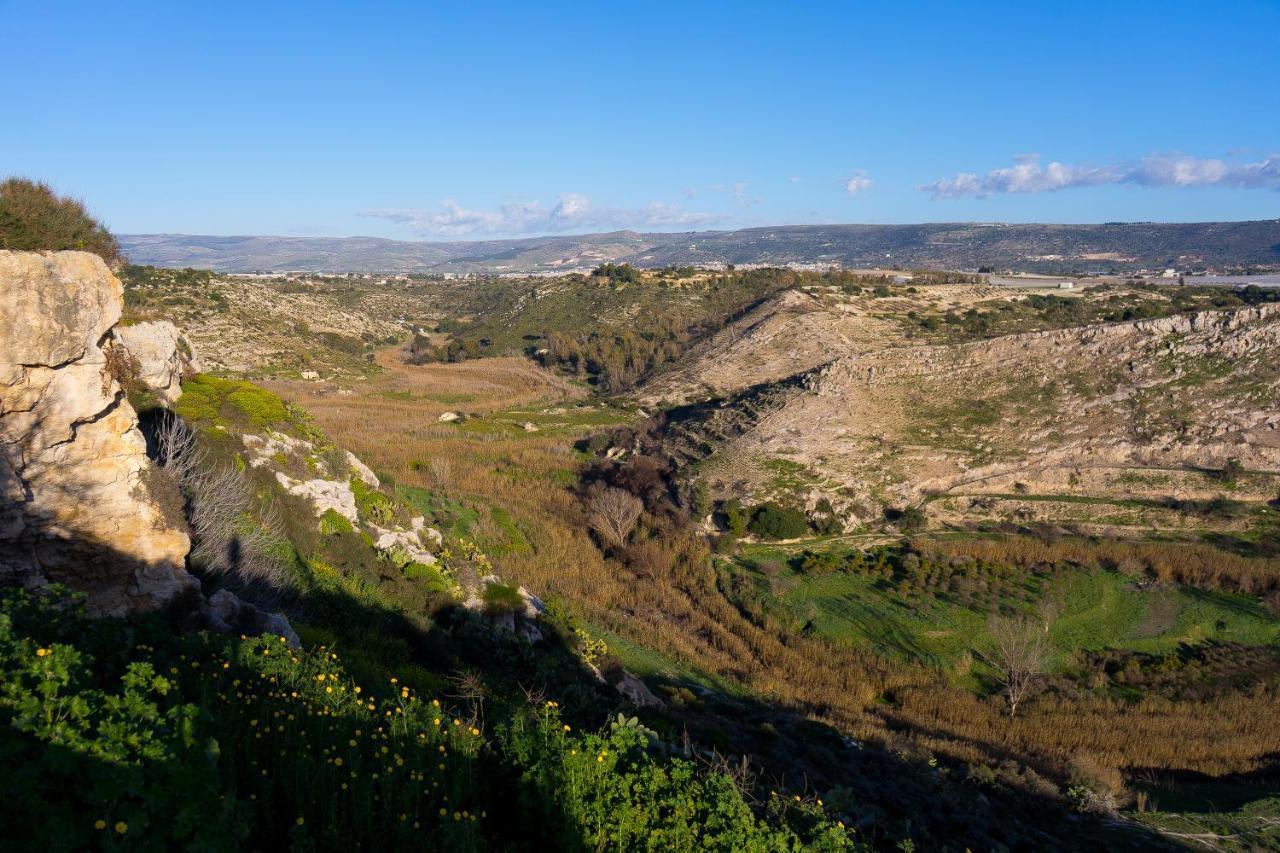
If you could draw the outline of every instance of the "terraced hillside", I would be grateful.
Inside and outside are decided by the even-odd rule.
[[[775,498],[812,507],[824,497],[854,526],[882,522],[885,509],[924,504],[933,524],[1050,520],[1089,529],[1247,529],[1248,510],[1202,513],[1205,502],[1222,497],[1259,507],[1280,491],[1280,306],[1269,304],[1226,310],[1198,310],[1151,319],[1016,333],[956,344],[920,342],[943,334],[919,323],[927,315],[990,301],[990,288],[933,288],[882,300],[790,291],[716,335],[678,369],[657,377],[640,390],[641,401],[698,401],[673,410],[667,447],[681,462],[699,462],[698,475],[715,498]],[[1099,300],[1103,295],[1085,293],[1076,300]]]

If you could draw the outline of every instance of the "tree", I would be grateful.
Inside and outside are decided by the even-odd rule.
[[[639,498],[622,489],[612,487],[593,490],[588,499],[588,522],[591,528],[605,543],[614,547],[621,547],[625,544],[643,509],[643,503]]]
[[[1015,716],[1019,705],[1028,694],[1036,679],[1043,673],[1049,648],[1049,631],[1053,613],[1047,609],[1035,614],[1020,614],[1013,616],[993,616],[989,622],[989,630],[992,640],[992,649],[982,656],[999,674],[1008,703],[1010,716]]]
[[[808,519],[803,512],[793,508],[783,507],[770,501],[756,507],[747,528],[752,533],[764,539],[794,539],[805,535],[809,529]]]
[[[116,239],[103,224],[89,215],[83,203],[70,197],[58,196],[47,184],[14,177],[0,183],[0,249],[32,251],[39,250],[81,250],[96,253],[113,268],[119,268],[124,259]]]
[[[1229,485],[1233,485],[1245,474],[1245,469],[1240,459],[1235,457],[1227,459],[1219,474],[1221,480]]]

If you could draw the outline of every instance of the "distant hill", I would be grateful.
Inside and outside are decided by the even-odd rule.
[[[1189,267],[1280,267],[1280,221],[1276,220],[1211,223],[1115,223],[1088,225],[954,223],[903,225],[802,225],[670,234],[628,232],[460,242],[396,241],[369,237],[325,238],[254,236],[124,235],[119,240],[132,262],[170,267],[195,267],[227,272],[272,271],[343,272],[550,272],[589,268],[607,260],[647,267],[719,263],[780,265],[817,263],[859,267],[898,266],[922,268],[971,269],[983,266],[1052,274],[1089,271],[1126,272],[1142,268]]]

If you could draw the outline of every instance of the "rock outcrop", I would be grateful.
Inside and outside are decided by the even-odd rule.
[[[135,379],[165,405],[172,405],[181,395],[181,381],[184,376],[199,372],[199,361],[190,343],[179,329],[170,321],[149,321],[125,326],[119,326],[114,330],[109,346],[122,348],[136,371]]]
[[[0,581],[35,586],[57,581],[86,592],[91,613],[119,615],[162,607],[184,593],[198,593],[199,583],[184,570],[189,541],[182,520],[165,509],[137,417],[109,369],[104,345],[123,308],[123,287],[98,256],[81,252],[36,253],[0,251]]]

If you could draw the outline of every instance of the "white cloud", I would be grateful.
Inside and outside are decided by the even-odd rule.
[[[918,187],[937,198],[986,197],[994,194],[1050,192],[1068,188],[1109,184],[1128,184],[1149,187],[1217,186],[1239,188],[1267,188],[1280,190],[1280,155],[1272,155],[1258,162],[1240,163],[1175,154],[1152,154],[1137,161],[1101,166],[1074,166],[1055,161],[1042,166],[1036,153],[1016,156],[1013,166],[991,170],[984,176],[965,172]]]
[[[538,201],[509,203],[494,210],[473,210],[465,208],[454,200],[442,201],[438,210],[410,208],[364,210],[361,215],[404,224],[421,236],[443,238],[510,236],[631,229],[690,230],[715,224],[723,218],[719,214],[685,211],[679,205],[656,202],[640,208],[600,208],[593,206],[586,195],[565,192],[554,207],[545,208]]]
[[[867,175],[865,170],[856,170],[851,177],[843,180],[843,184],[846,191],[851,195],[856,194],[871,187],[873,182]]]

